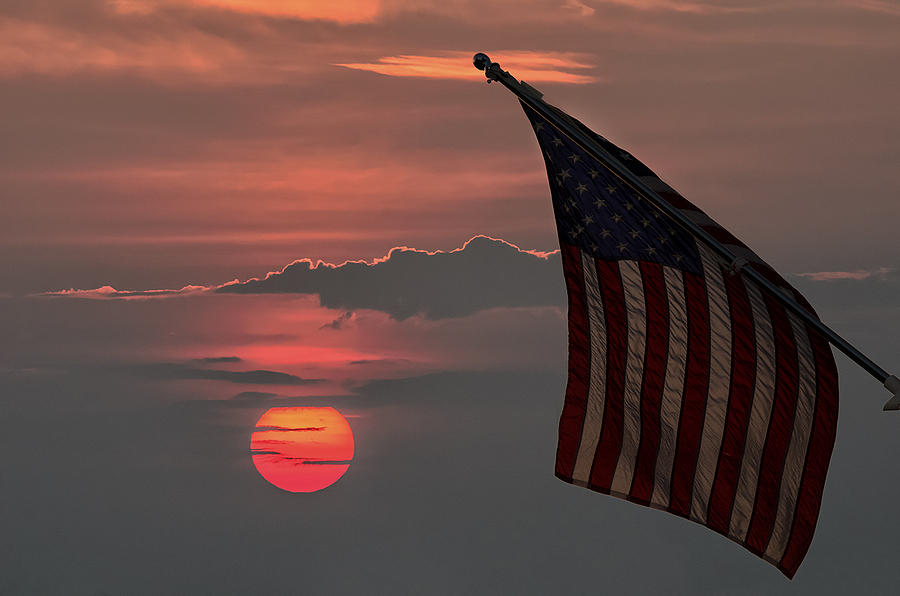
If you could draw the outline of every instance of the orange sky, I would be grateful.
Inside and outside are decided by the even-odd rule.
[[[52,4],[14,3],[0,12],[0,104],[6,138],[0,169],[4,217],[0,224],[0,291],[15,294],[72,287],[160,288],[206,285],[255,276],[300,258],[375,258],[395,245],[450,249],[479,232],[507,239],[525,247],[552,251],[556,243],[543,172],[532,136],[511,95],[498,86],[487,87],[469,60],[481,49],[604,134],[638,154],[667,180],[787,272],[889,268],[900,257],[890,222],[900,216],[893,195],[900,184],[891,156],[897,153],[899,88],[887,74],[900,58],[896,9],[886,2],[843,0],[822,3],[601,1],[463,2],[356,1],[339,3],[225,0],[90,0],[74,12]],[[854,207],[839,213],[818,207],[850,196]],[[865,227],[867,234],[848,246],[847,235]]]

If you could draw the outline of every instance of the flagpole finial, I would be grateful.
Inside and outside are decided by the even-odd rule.
[[[500,67],[499,63],[493,62],[489,56],[484,53],[476,53],[473,58],[473,65],[479,70],[484,71],[488,82],[499,81],[501,77],[505,76],[515,81],[509,74]]]
[[[893,411],[900,410],[900,380],[896,376],[890,375],[884,382],[884,386],[895,395],[884,405],[883,410],[886,411]]]
[[[479,70],[485,71],[492,63],[491,58],[484,53],[477,53],[474,55],[473,62],[474,66]]]
[[[500,82],[515,92],[524,94],[529,96],[536,100],[540,100],[543,97],[542,93],[527,83],[518,80],[508,72],[503,70],[499,63],[494,62],[484,53],[476,53],[473,58],[473,64],[478,69],[484,71],[489,83],[496,81]]]

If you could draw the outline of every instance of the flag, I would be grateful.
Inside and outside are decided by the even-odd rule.
[[[551,109],[602,147],[619,162],[602,163],[523,102],[541,148],[548,173],[568,295],[569,355],[568,381],[559,428],[556,475],[564,481],[684,517],[728,537],[793,577],[812,541],[835,437],[837,414],[837,371],[827,339],[783,306],[772,294],[740,272],[750,266],[816,316],[804,298],[749,248],[667,185],[640,161],[551,105]],[[737,258],[728,262],[655,206],[618,173],[624,168],[730,250]]]

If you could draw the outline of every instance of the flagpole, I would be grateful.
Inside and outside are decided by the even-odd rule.
[[[493,81],[500,82],[524,103],[547,120],[595,159],[607,165],[642,194],[657,208],[705,243],[742,272],[768,291],[776,299],[828,339],[828,341],[885,386],[894,395],[884,406],[884,410],[900,410],[900,379],[888,373],[830,328],[810,314],[806,309],[753,269],[740,266],[741,261],[725,246],[667,202],[632,173],[607,151],[582,131],[555,112],[542,100],[543,94],[529,84],[518,80],[483,53],[477,53],[473,60],[475,67],[484,71],[489,83]]]

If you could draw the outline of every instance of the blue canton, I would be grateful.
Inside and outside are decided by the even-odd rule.
[[[654,262],[697,274],[702,274],[702,265],[694,238],[681,228],[665,214],[637,194],[613,173],[587,154],[576,144],[533,111],[525,109],[533,126],[545,159],[560,240],[578,247],[597,258],[611,261],[624,259]],[[634,159],[629,153],[615,148],[620,154],[614,156],[625,163]]]

